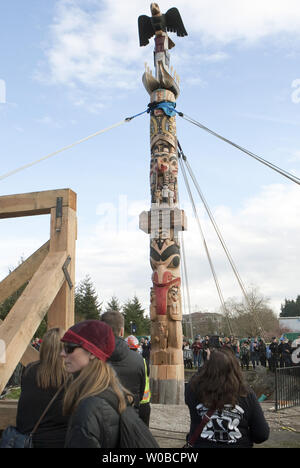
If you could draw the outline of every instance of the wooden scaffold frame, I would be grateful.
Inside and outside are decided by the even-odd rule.
[[[38,359],[38,352],[30,345],[30,341],[45,315],[47,314],[48,328],[59,327],[67,329],[74,323],[75,248],[77,234],[76,193],[69,189],[55,190],[4,196],[0,197],[0,219],[47,214],[50,214],[50,239],[32,255],[0,283],[0,304],[28,281],[27,286],[0,326],[0,342],[2,346],[2,358],[0,362],[0,395],[17,365],[21,361],[24,366]]]

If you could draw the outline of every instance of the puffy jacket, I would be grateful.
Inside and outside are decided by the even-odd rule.
[[[70,419],[66,437],[65,448],[116,448],[119,440],[119,415],[103,397],[108,391],[116,400],[116,407],[118,404],[118,400],[115,394],[111,390],[106,390],[98,395],[88,397],[81,401]]]
[[[137,409],[139,407],[139,403],[143,398],[145,386],[145,372],[144,361],[140,353],[129,349],[127,343],[120,337],[116,337],[116,344],[114,352],[107,362],[110,363],[116,372],[121,384],[133,394],[134,398],[134,405]]]

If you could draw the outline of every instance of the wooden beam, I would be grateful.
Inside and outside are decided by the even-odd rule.
[[[20,361],[23,366],[26,367],[29,363],[34,362],[39,360],[39,351],[34,348],[31,344],[29,344],[26,349]],[[4,321],[0,320],[0,327],[3,322]]]
[[[2,400],[4,401],[0,401],[0,431],[4,430],[7,427],[11,425],[16,427],[16,420],[17,410],[18,400]]]
[[[40,359],[40,355],[39,351],[34,348],[31,344],[29,344],[26,349],[23,355],[20,360],[21,364],[25,367],[29,364],[37,361]]]
[[[67,257],[66,251],[49,253],[16,303],[11,310],[0,328],[0,340],[5,343],[6,359],[6,364],[0,364],[0,394],[6,384],[24,353],[30,340],[62,286],[65,280],[65,278],[62,267]]]
[[[6,218],[37,215],[48,214],[51,212],[51,208],[56,207],[57,198],[63,197],[63,206],[71,208],[76,211],[76,193],[69,189],[60,189],[58,190],[54,190],[21,194],[9,195],[0,197],[0,218]]]
[[[74,324],[74,303],[75,299],[74,295],[75,283],[75,247],[77,236],[77,220],[76,213],[72,208],[64,207],[62,210],[62,215],[59,220],[56,216],[56,210],[54,207],[51,211],[51,224],[50,247],[50,252],[56,252],[65,251],[70,258],[70,262],[67,268],[68,273],[73,286],[72,288],[67,281],[65,281],[52,304],[48,312],[47,318],[48,324],[48,329],[55,327],[59,327],[66,330]]]
[[[2,303],[10,296],[28,281],[30,280],[37,269],[45,258],[49,251],[50,241],[48,241],[33,254],[24,262],[9,274],[6,278],[1,281],[0,286],[0,304]]]

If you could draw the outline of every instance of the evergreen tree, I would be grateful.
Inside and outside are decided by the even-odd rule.
[[[142,335],[149,335],[150,331],[150,319],[144,316],[145,311],[142,307],[136,295],[132,300],[128,300],[123,307],[123,311],[125,322],[125,331],[128,335],[132,334],[132,325],[134,324],[136,327],[136,332],[133,334]]]
[[[285,304],[281,306],[281,310],[280,317],[296,317],[300,316],[300,297],[298,294],[296,301],[295,300],[291,300],[285,299]]]
[[[102,304],[99,304],[98,296],[97,295],[91,279],[88,274],[78,285],[75,290],[75,321],[77,322],[85,320],[94,319],[99,319],[100,317]]]
[[[106,307],[105,312],[110,311],[114,311],[121,312],[121,304],[120,306],[119,301],[116,296],[112,296],[111,300],[108,302]]]

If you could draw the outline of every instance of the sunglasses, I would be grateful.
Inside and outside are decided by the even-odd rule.
[[[64,352],[67,354],[69,354],[73,353],[73,351],[77,348],[81,348],[81,345],[73,343],[63,343]]]

